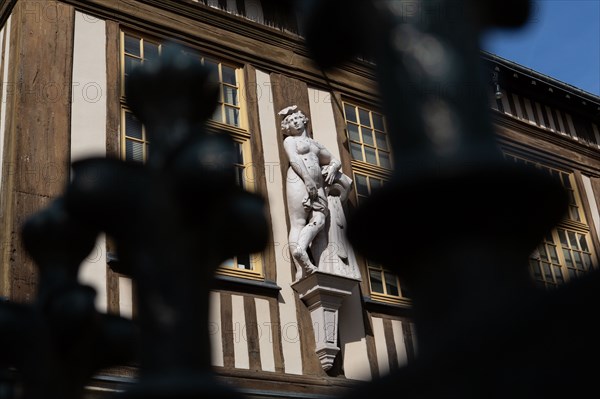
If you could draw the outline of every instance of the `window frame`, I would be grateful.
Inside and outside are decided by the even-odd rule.
[[[576,251],[589,254],[591,260],[587,272],[597,268],[593,261],[596,257],[593,239],[584,206],[582,194],[576,180],[575,171],[562,168],[529,158],[506,150],[503,155],[507,161],[517,163],[521,165],[533,167],[558,178],[565,189],[571,191],[569,209],[576,207],[578,220],[569,217],[570,211],[544,236],[529,257],[529,269],[532,279],[536,285],[548,288],[554,288],[567,283],[573,279],[568,270],[575,269],[569,267],[564,253],[565,249],[573,251],[572,247],[564,248],[559,231],[565,231],[567,235],[567,240],[569,244],[569,232],[584,237],[587,251]],[[547,255],[549,246],[555,248],[557,264],[553,262],[552,256]],[[561,278],[557,280],[555,270],[560,265]],[[540,273],[536,272],[533,262],[537,262],[537,269]],[[549,273],[548,266],[544,267],[545,264],[549,265]]]
[[[350,101],[342,100],[342,115],[344,120],[346,137],[348,144],[348,148],[352,162],[365,164],[364,166],[384,174],[389,173],[393,170],[394,166],[393,155],[391,151],[391,144],[388,132],[388,126],[384,114],[378,110]],[[377,163],[367,162],[367,157],[366,148],[373,148]],[[372,135],[372,142],[371,144],[364,140],[363,128],[371,129]],[[353,144],[359,145],[361,150],[361,159],[357,159],[352,155],[353,151]],[[346,106],[354,108],[355,117],[355,121],[348,119]],[[380,153],[384,153],[388,154],[389,168],[382,165]],[[359,138],[354,140],[351,136],[349,125],[356,126]],[[368,112],[369,125],[365,125],[362,121],[360,110]],[[383,130],[377,128],[374,119],[374,115],[380,115]],[[380,147],[377,137],[377,133],[383,134],[386,148]]]

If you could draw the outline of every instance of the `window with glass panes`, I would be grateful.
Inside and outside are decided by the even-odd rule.
[[[389,141],[385,126],[385,120],[382,114],[366,107],[353,104],[349,102],[344,102],[343,106],[354,181],[354,190],[358,206],[364,203],[367,198],[380,188],[390,178],[393,167]],[[409,298],[407,290],[402,287],[396,274],[367,259],[367,268],[371,298],[381,301],[393,303],[405,302]]]
[[[592,249],[588,226],[580,204],[581,200],[575,184],[574,177],[572,173],[554,168],[515,156],[506,154],[506,158],[515,162],[544,171],[561,183],[568,195],[569,208],[566,214],[556,227],[545,236],[530,256],[529,263],[531,272],[535,282],[539,286],[549,288],[556,287],[563,283],[576,278],[588,272],[594,267],[592,261],[594,255]]]
[[[209,130],[216,132],[221,132],[232,136],[236,150],[236,182],[241,186],[250,191],[254,190],[254,180],[252,175],[251,160],[250,135],[244,122],[244,115],[239,93],[243,83],[241,69],[233,65],[212,58],[206,57],[191,49],[186,49],[182,52],[191,57],[197,57],[204,66],[209,69],[213,77],[220,87],[217,107],[208,125]],[[125,82],[135,67],[142,65],[147,62],[158,59],[162,53],[162,46],[159,40],[150,39],[138,34],[127,32],[122,32],[121,37],[121,80],[122,84],[121,91],[121,156],[127,161],[146,162],[150,148],[150,143],[143,125],[128,108],[126,101]],[[222,265],[220,272],[248,278],[262,278],[262,258],[258,255],[248,255],[230,259]]]
[[[121,87],[122,111],[121,119],[122,123],[122,155],[124,159],[132,161],[143,162],[147,159],[148,149],[148,142],[145,129],[141,123],[126,106],[125,100],[126,96],[125,89],[125,83],[128,77],[135,68],[149,61],[156,60],[160,55],[161,51],[161,47],[160,43],[140,36],[136,36],[128,33],[122,33],[122,55],[121,59],[122,71]]]
[[[372,299],[377,299],[389,302],[396,302],[410,298],[410,293],[402,284],[396,274],[378,264],[371,261],[367,261],[370,291]]]
[[[383,115],[371,110],[345,102],[344,103],[344,114],[351,156],[353,160],[362,162],[388,170],[392,170],[392,163],[389,139],[385,127],[385,121]]]

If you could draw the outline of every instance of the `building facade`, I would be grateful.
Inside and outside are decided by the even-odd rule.
[[[336,308],[315,313],[298,283],[289,241],[289,205],[286,200],[286,179],[289,162],[284,147],[280,111],[295,104],[308,116],[312,138],[328,149],[354,183],[344,206],[348,213],[391,177],[394,166],[385,119],[380,107],[373,63],[358,59],[325,74],[312,63],[297,22],[283,15],[277,5],[256,0],[199,1],[107,0],[81,1],[21,0],[0,2],[2,28],[0,34],[2,84],[0,110],[0,224],[2,237],[0,295],[14,302],[31,302],[36,293],[36,266],[25,252],[19,238],[20,227],[27,217],[61,195],[70,175],[70,162],[90,156],[114,157],[144,163],[151,146],[144,128],[128,107],[125,83],[133,68],[161,57],[163,47],[175,42],[212,71],[220,86],[217,110],[207,125],[211,131],[232,135],[237,149],[238,184],[265,197],[272,237],[264,252],[227,260],[218,271],[216,288],[211,292],[210,327],[213,367],[219,376],[252,397],[327,397],[350,390],[355,382],[372,380],[410,362],[416,355],[416,337],[411,318],[410,293],[393,272],[344,247],[345,261],[334,255],[342,248],[334,248],[330,262],[355,265],[360,274],[350,279]],[[500,146],[507,159],[541,169],[562,182],[570,197],[569,213],[541,242],[530,258],[532,277],[541,286],[552,288],[596,268],[600,233],[600,98],[493,55],[482,52],[482,60],[489,71],[490,110]],[[109,237],[102,237],[82,266],[80,280],[96,288],[98,309],[130,318],[136,317],[135,283],[120,271]],[[103,370],[89,385],[90,396],[126,389],[135,382],[136,368],[133,364]],[[329,352],[327,363],[318,348],[327,344],[340,350]]]

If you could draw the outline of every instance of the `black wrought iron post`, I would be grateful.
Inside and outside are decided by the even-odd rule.
[[[59,198],[45,209],[30,217],[23,227],[22,236],[24,247],[39,267],[39,279],[36,298],[33,304],[0,303],[0,336],[5,344],[0,362],[10,380],[8,398],[40,399],[79,399],[83,394],[84,388],[95,373],[104,368],[132,361],[136,356],[137,329],[131,321],[120,317],[101,313],[95,309],[95,290],[78,282],[79,267],[95,246],[98,231],[77,221],[66,211],[63,199]]]
[[[563,349],[555,350],[556,359],[549,359],[541,343],[557,348],[566,334],[550,317],[553,307],[564,308],[570,305],[587,309],[576,318],[563,317],[569,324],[590,329],[583,315],[599,305],[598,295],[591,291],[577,291],[574,287],[592,286],[598,277],[592,274],[584,284],[575,284],[552,293],[535,289],[528,268],[528,257],[542,238],[566,213],[566,196],[560,183],[534,170],[516,166],[504,160],[493,132],[485,90],[489,79],[481,65],[479,43],[481,31],[491,26],[519,26],[526,22],[530,2],[426,0],[414,2],[385,1],[311,2],[305,13],[307,42],[318,64],[327,69],[365,52],[375,60],[380,91],[390,133],[395,163],[393,178],[374,194],[349,218],[348,233],[351,242],[360,253],[394,270],[411,290],[417,335],[418,361],[349,396],[358,398],[388,389],[408,397],[479,397],[554,397],[569,390],[543,384],[567,374],[581,384],[582,378],[562,363],[575,362],[580,374],[584,360],[600,349],[594,338],[577,347],[577,355]],[[584,384],[569,388],[580,394]],[[378,223],[384,219],[390,228],[384,230]]]
[[[120,262],[136,283],[138,318],[141,334],[139,383],[124,395],[129,398],[238,397],[236,391],[218,383],[212,370],[208,318],[208,300],[216,269],[228,258],[259,251],[266,245],[268,230],[261,197],[245,191],[236,184],[234,164],[235,154],[232,138],[228,135],[208,132],[204,124],[216,108],[217,88],[201,62],[185,53],[177,45],[165,45],[160,60],[155,63],[148,63],[133,72],[126,82],[128,103],[135,115],[144,124],[151,146],[146,164],[104,159],[90,159],[74,164],[74,177],[65,195],[68,210],[79,219],[109,234],[115,241]]]

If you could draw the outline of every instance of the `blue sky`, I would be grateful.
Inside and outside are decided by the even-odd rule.
[[[517,30],[494,30],[487,33],[482,40],[482,48],[489,52],[596,95],[600,95],[600,0],[535,0],[531,17],[527,25]]]

